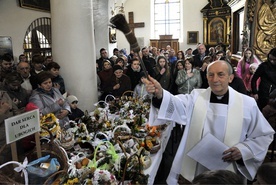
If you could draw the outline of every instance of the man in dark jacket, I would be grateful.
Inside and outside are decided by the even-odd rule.
[[[149,55],[149,49],[147,47],[143,47],[145,48],[141,48],[143,49],[141,50],[143,55],[142,59],[145,65],[147,71],[150,76],[154,77],[155,75],[155,73],[153,69],[156,64],[156,63],[155,59],[151,58]]]
[[[105,60],[109,60],[108,55],[109,57],[108,52],[105,48],[101,48],[100,51],[100,56],[101,56],[100,58],[96,60],[97,66],[97,72],[102,71],[103,67],[103,61]],[[114,64],[113,60],[110,60],[111,64],[112,67]]]
[[[195,66],[194,64],[194,66],[195,68],[200,69],[202,66],[203,62],[202,62],[204,57],[208,55],[207,50],[206,52],[206,48],[204,44],[200,44],[199,46],[198,44],[197,51],[198,49],[198,54],[197,54],[193,56]]]
[[[269,100],[269,95],[275,88],[276,90],[276,48],[272,48],[268,54],[267,61],[260,64],[253,76],[251,83],[252,91],[253,95],[256,100],[261,111],[267,104]],[[259,77],[261,80],[258,90],[256,83]]]

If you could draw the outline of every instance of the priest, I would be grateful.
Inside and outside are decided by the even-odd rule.
[[[257,105],[254,99],[248,96],[239,93],[233,89],[228,85],[234,78],[230,64],[228,62],[220,60],[210,64],[207,69],[207,79],[210,87],[206,89],[195,89],[189,94],[184,95],[182,94],[174,96],[162,88],[160,84],[153,78],[149,77],[146,83],[147,92],[154,94],[150,114],[149,123],[152,125],[158,125],[166,123],[169,121],[178,123],[186,126],[182,139],[173,162],[171,170],[167,180],[167,184],[177,184],[179,175],[180,174],[187,180],[191,182],[194,177],[212,168],[198,160],[198,156],[187,155],[197,144],[204,140],[205,135],[211,135],[228,148],[217,154],[217,169],[223,168],[234,172],[244,177],[244,179],[253,180],[256,174],[257,169],[262,163],[267,153],[268,147],[273,139],[274,131],[259,110]],[[201,152],[193,155],[202,155],[202,153],[211,153],[217,151],[210,150]],[[213,142],[207,142],[207,145],[213,146]],[[221,162],[228,164],[220,166]]]

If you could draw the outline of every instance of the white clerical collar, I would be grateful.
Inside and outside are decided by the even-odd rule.
[[[229,91],[228,91],[223,95],[219,96],[215,95],[212,91],[211,93],[210,102],[213,103],[219,103],[228,104],[229,100]]]

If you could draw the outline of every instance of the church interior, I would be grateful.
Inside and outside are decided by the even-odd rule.
[[[263,19],[259,20],[258,15],[262,14],[261,9],[265,1],[247,0],[230,0],[196,1],[190,0],[178,1],[180,6],[179,19],[178,36],[171,35],[165,30],[159,31],[154,30],[154,17],[153,13],[154,1],[142,0],[138,2],[131,0],[103,0],[83,1],[75,4],[69,3],[58,3],[55,1],[51,2],[51,12],[50,9],[50,1],[43,2],[41,7],[36,7],[35,3],[31,3],[19,0],[2,0],[0,8],[1,12],[1,26],[0,30],[3,40],[8,39],[15,61],[18,61],[18,56],[24,52],[28,53],[30,49],[35,47],[27,37],[32,30],[39,29],[39,24],[45,24],[42,31],[45,30],[44,37],[50,43],[40,47],[40,51],[45,55],[52,55],[63,67],[61,73],[66,80],[74,82],[66,87],[74,94],[80,94],[82,101],[96,102],[97,97],[97,93],[95,89],[91,87],[85,87],[89,94],[79,90],[73,84],[78,83],[82,86],[85,86],[85,81],[81,80],[81,82],[73,78],[71,74],[73,70],[81,79],[85,79],[89,78],[93,84],[95,84],[96,74],[93,68],[95,64],[91,62],[100,57],[100,48],[106,48],[111,58],[113,48],[125,49],[129,54],[130,50],[130,46],[123,33],[118,30],[112,28],[109,21],[112,16],[122,10],[126,16],[126,20],[132,25],[136,37],[141,48],[145,46],[157,46],[161,49],[170,44],[176,51],[180,50],[184,51],[189,48],[196,49],[198,43],[204,43],[207,48],[215,46],[220,42],[211,33],[212,25],[218,21],[222,26],[222,31],[221,39],[225,52],[228,48],[231,52],[233,61],[238,61],[242,56],[242,51],[247,47],[251,47],[260,61],[266,61],[266,56],[270,49],[275,47],[275,30],[270,28],[274,28],[273,16],[271,20]],[[86,63],[83,65],[72,65],[72,67],[64,65],[72,60],[76,61],[79,60]],[[195,42],[189,42],[188,38],[192,33],[196,34]],[[86,71],[91,75],[87,76],[80,75],[80,71]],[[271,7],[268,11],[275,16],[275,8]],[[82,108],[91,110],[92,105],[86,105]],[[165,35],[164,39],[160,39],[160,35]],[[112,36],[115,36],[115,40],[112,40]],[[80,46],[85,48],[80,50]],[[79,62],[69,62],[76,64]],[[91,66],[87,69],[86,65]]]
[[[16,0],[0,0],[0,56],[8,53],[12,55],[15,64],[19,64],[19,55],[24,54],[30,63],[33,55],[39,53],[44,57],[50,56],[61,66],[60,73],[66,83],[67,93],[78,96],[79,106],[82,110],[93,111],[97,102],[99,101],[97,65],[96,60],[101,57],[101,48],[105,48],[109,59],[114,55],[112,51],[116,48],[125,55],[129,55],[133,49],[123,32],[116,28],[109,20],[117,14],[123,14],[131,31],[135,35],[140,49],[146,47],[166,50],[168,45],[177,54],[179,50],[184,52],[188,50],[195,51],[200,44],[204,44],[207,50],[219,46],[224,53],[231,53],[228,59],[235,70],[246,49],[251,48],[258,63],[267,62],[268,53],[276,46],[276,0],[138,0]],[[183,127],[172,130],[171,136],[164,154],[167,160],[161,162],[154,184],[165,184],[169,169],[182,135]],[[273,162],[275,140],[266,157],[266,162]],[[247,182],[251,184],[252,180]]]

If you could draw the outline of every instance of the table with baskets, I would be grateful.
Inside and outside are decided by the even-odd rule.
[[[105,100],[95,104],[95,110],[92,112],[86,112],[79,122],[71,121],[67,124],[66,129],[61,129],[56,119],[53,114],[44,115],[41,119],[41,123],[42,129],[41,134],[41,139],[48,141],[40,146],[45,151],[42,156],[49,154],[51,158],[57,158],[60,164],[60,166],[57,171],[44,178],[42,184],[102,184],[106,183],[111,184],[153,184],[158,169],[172,129],[174,124],[150,127],[148,123],[148,117],[151,103],[151,99],[146,97],[142,98],[134,98],[130,96],[123,96],[119,99],[110,96]],[[29,184],[34,179],[29,173]],[[31,154],[36,154],[33,150]],[[55,149],[55,154],[52,153]]]

